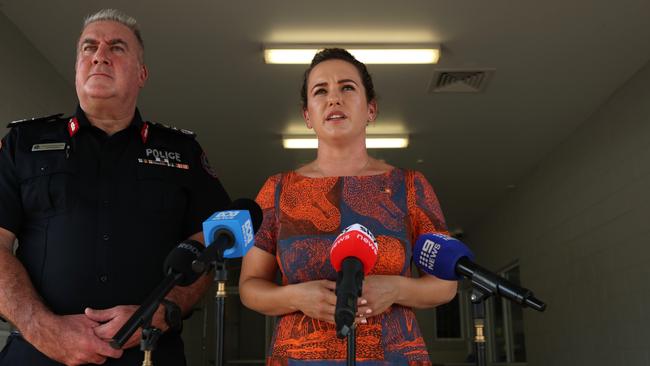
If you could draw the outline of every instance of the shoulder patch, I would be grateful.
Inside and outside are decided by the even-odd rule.
[[[201,158],[201,162],[202,166],[206,173],[214,178],[218,178],[218,176],[216,172],[210,165],[207,156],[204,151],[203,153],[202,151]]]
[[[196,134],[192,131],[185,129],[183,129],[161,123],[153,122],[147,122],[154,127],[178,133],[188,137],[195,138]]]
[[[20,125],[33,122],[47,122],[59,120],[64,119],[65,118],[61,118],[63,115],[63,113],[57,113],[59,114],[55,114],[43,117],[37,117],[19,120],[13,121],[8,124],[7,127],[10,128]]]

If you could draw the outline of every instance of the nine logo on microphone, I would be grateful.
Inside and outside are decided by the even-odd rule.
[[[434,269],[436,260],[438,255],[441,248],[441,244],[427,238],[422,245],[421,251],[419,252],[419,256],[417,256],[417,264],[422,268]],[[428,234],[436,238],[433,239],[439,238],[445,242],[451,239],[450,237],[440,234],[434,233],[436,234]]]
[[[353,224],[344,229],[340,235],[336,238],[330,251],[334,251],[337,246],[341,243],[348,240],[352,237],[362,242],[368,246],[376,256],[378,252],[378,244],[374,236],[367,228],[362,225],[358,224]]]
[[[425,268],[433,269],[435,265],[436,258],[441,247],[441,245],[428,239],[423,243],[421,254],[418,259],[418,265]]]

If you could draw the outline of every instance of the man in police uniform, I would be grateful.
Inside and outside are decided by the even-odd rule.
[[[137,95],[147,79],[147,70],[143,62],[143,44],[134,19],[113,10],[103,10],[87,18],[78,43],[75,80],[79,106],[71,119],[55,116],[11,123],[10,133],[2,139],[0,147],[0,315],[15,325],[19,332],[12,334],[0,356],[0,365],[76,365],[90,363],[112,365],[140,365],[144,355],[138,348],[140,332],[135,332],[122,351],[113,349],[107,343],[163,278],[162,268],[165,257],[181,241],[188,238],[202,241],[201,224],[212,212],[222,210],[229,202],[228,196],[208,165],[202,150],[191,132],[143,121],[136,107]],[[188,312],[210,283],[209,276],[204,276],[190,287],[175,287],[154,315],[153,326],[166,331],[153,354],[155,365],[184,365],[183,345],[179,335],[177,311]],[[16,255],[12,250],[15,237],[19,240]]]

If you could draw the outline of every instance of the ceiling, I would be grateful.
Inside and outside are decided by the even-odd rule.
[[[151,0],[129,1],[69,1],[3,0],[0,9],[73,87],[75,44],[84,15],[110,5],[138,18],[145,42],[150,78],[138,101],[144,118],[194,130],[232,197],[254,196],[268,175],[297,167],[315,157],[315,151],[282,150],[281,134],[293,125],[300,125],[299,90],[304,65],[264,65],[260,46],[265,43],[441,43],[441,59],[438,65],[369,65],[379,97],[380,117],[372,129],[379,131],[386,126],[406,130],[412,138],[409,148],[397,150],[374,150],[370,153],[394,165],[421,170],[435,186],[451,229],[468,229],[519,184],[545,156],[600,107],[603,102],[650,59],[650,2],[646,0],[588,0],[554,1],[509,0],[317,1],[301,0],[248,1],[192,0],[169,2]],[[490,68],[497,70],[483,93],[429,94],[427,88],[435,69]],[[74,106],[61,106],[61,112],[72,112]]]

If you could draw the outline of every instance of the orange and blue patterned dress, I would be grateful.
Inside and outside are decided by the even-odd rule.
[[[292,172],[278,174],[268,178],[258,195],[257,200],[264,212],[264,220],[255,238],[255,245],[275,256],[282,275],[283,285],[321,279],[336,280],[336,273],[329,260],[329,251],[334,240],[343,229],[356,222],[369,229],[377,239],[379,252],[376,264],[369,275],[394,275],[411,276],[412,245],[420,234],[436,232],[446,233],[446,226],[436,195],[422,173],[395,168],[381,175],[311,178]],[[357,363],[361,365],[430,365],[430,359],[413,311],[408,307],[393,305],[381,314],[368,318],[368,323],[358,325],[356,332],[356,347]],[[347,355],[346,340],[337,339],[335,324],[310,318],[300,311],[278,317],[267,360],[267,365],[318,365],[345,364]]]

